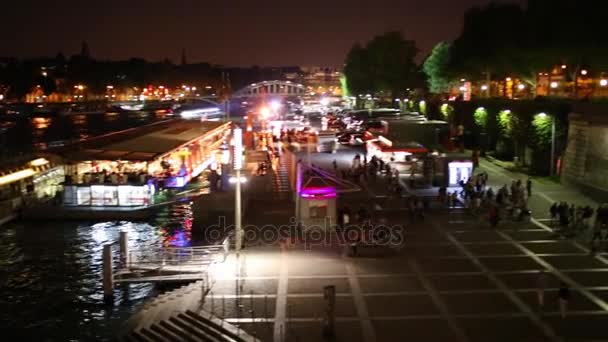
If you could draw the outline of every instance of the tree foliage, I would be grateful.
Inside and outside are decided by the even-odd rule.
[[[524,81],[534,88],[538,72],[550,72],[552,67],[562,63],[567,64],[572,73],[583,67],[593,70],[608,68],[608,30],[603,17],[608,11],[608,1],[586,0],[528,0],[527,6],[523,7],[515,4],[502,4],[494,3],[481,7],[473,7],[465,13],[463,29],[450,48],[448,68],[449,73],[470,79],[502,78],[508,76],[514,76]]]
[[[351,95],[372,94],[383,92],[396,98],[415,82],[418,77],[418,67],[414,60],[418,52],[415,41],[404,39],[401,33],[396,31],[391,31],[375,37],[364,47],[359,44],[355,44],[348,53],[346,60],[344,71]]]
[[[488,119],[488,115],[487,111],[484,107],[480,107],[475,110],[475,111],[473,115],[475,124],[483,130],[487,129]]]
[[[448,64],[450,60],[450,45],[445,42],[439,42],[433,49],[430,55],[425,61],[423,65],[423,70],[426,75],[429,88],[431,92],[440,94],[448,91],[450,84],[448,73]]]

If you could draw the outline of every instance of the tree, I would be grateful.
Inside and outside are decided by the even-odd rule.
[[[348,53],[344,69],[349,91],[354,96],[368,94],[376,94],[381,92],[390,95],[394,100],[419,80],[419,69],[415,61],[418,50],[414,41],[404,39],[400,32],[392,31],[375,37],[364,47],[359,44],[355,44]]]
[[[415,61],[415,58],[419,51],[414,41],[405,39],[399,31],[391,31],[379,36],[376,36],[366,47],[371,67],[372,77],[375,81],[376,90],[385,92],[390,94],[393,100],[399,97],[399,94],[404,93],[411,84],[415,83],[418,76],[418,67]]]
[[[359,95],[365,94],[372,91],[373,87],[373,82],[371,78],[371,65],[368,59],[367,50],[358,44],[355,44],[348,53],[344,69],[344,73],[348,87],[350,93],[357,98],[357,102],[359,103]]]
[[[447,69],[450,57],[450,44],[443,42],[439,42],[433,49],[431,53],[424,63],[423,66],[423,70],[427,77],[427,81],[431,92],[440,94],[449,91],[450,83],[447,73]]]

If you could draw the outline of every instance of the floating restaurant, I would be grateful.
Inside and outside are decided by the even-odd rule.
[[[63,206],[110,207],[138,207],[152,205],[155,192],[167,188],[180,188],[207,169],[216,169],[224,153],[221,149],[230,131],[231,123],[174,120],[107,135],[79,144],[77,149],[65,150],[61,154],[65,161],[65,178],[63,200]]]

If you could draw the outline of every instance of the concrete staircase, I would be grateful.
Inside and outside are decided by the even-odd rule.
[[[123,334],[119,337],[119,341],[137,341],[170,342],[187,341],[196,342],[200,341],[211,342],[217,341],[254,342],[258,340],[232,325],[202,310],[202,301],[204,288],[202,281],[198,281],[160,295],[143,306],[141,310],[128,321]]]

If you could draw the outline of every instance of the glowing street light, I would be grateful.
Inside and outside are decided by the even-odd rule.
[[[601,87],[605,87],[608,86],[608,80],[606,79],[601,79],[600,82],[599,81]]]
[[[281,103],[279,101],[275,100],[271,102],[270,101],[270,106],[272,109],[272,110],[276,112],[281,106]]]
[[[567,67],[568,66],[564,64],[562,65],[561,66],[562,69],[566,69]]]
[[[270,109],[267,107],[262,107],[260,110],[260,115],[261,115],[263,119],[267,119],[270,115]]]
[[[558,88],[559,85],[558,82],[554,81],[552,83],[551,81],[550,87],[553,89]]]
[[[585,69],[584,69],[582,70],[581,71],[581,75],[586,76],[588,73],[589,72]]]
[[[488,86],[484,84],[484,85],[481,86],[481,90],[484,91],[488,90]]]
[[[518,87],[519,90],[524,90],[525,89],[525,85],[523,84],[519,84]]]

